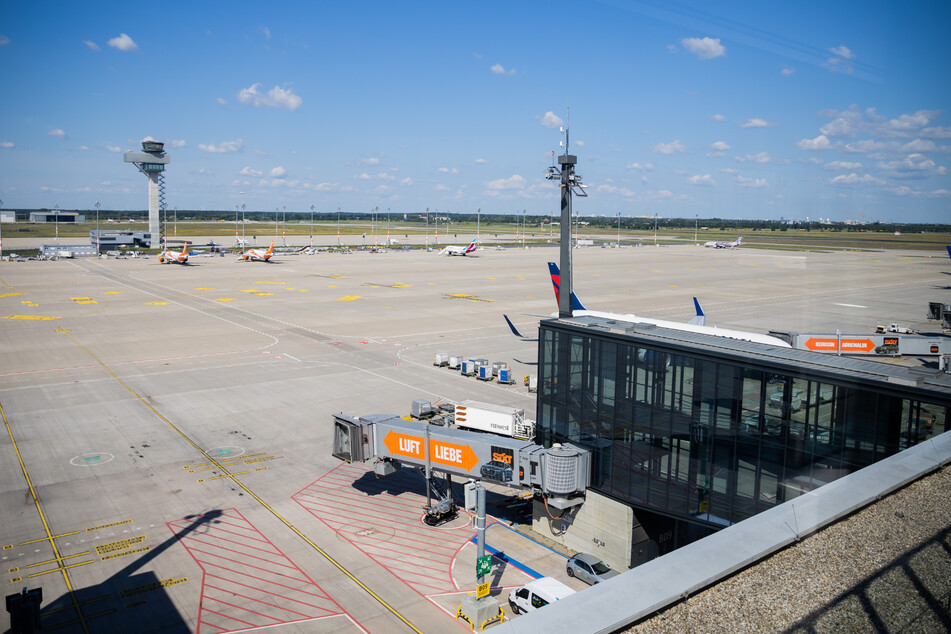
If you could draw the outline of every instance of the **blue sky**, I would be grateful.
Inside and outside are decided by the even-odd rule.
[[[164,141],[171,157],[167,178],[168,208],[294,210],[365,211],[377,207],[399,213],[420,211],[557,213],[558,189],[544,178],[570,106],[571,148],[590,195],[574,205],[580,214],[675,217],[770,218],[951,222],[951,4],[944,2],[729,2],[627,2],[488,2],[479,3],[164,2],[154,3],[3,2],[0,6],[0,194],[4,208],[35,207],[137,209],[147,207],[146,178],[122,161],[122,151],[138,149],[144,137]]]

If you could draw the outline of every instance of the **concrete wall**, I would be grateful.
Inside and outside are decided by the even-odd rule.
[[[533,512],[533,530],[544,536],[561,543],[569,549],[594,555],[600,558],[617,571],[626,571],[632,564],[632,552],[635,532],[644,533],[635,518],[632,508],[607,496],[588,490],[584,504],[577,512],[565,513],[562,519],[552,519],[551,514],[558,518],[562,512],[550,507],[546,510],[544,502],[535,501]]]

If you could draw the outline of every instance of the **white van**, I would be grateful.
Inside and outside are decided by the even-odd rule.
[[[575,591],[553,577],[542,577],[511,591],[508,600],[513,612],[517,614],[528,612],[537,609],[566,597]]]

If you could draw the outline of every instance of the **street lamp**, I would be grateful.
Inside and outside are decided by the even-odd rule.
[[[283,246],[287,247],[286,246],[286,206],[282,206],[282,234]]]
[[[55,206],[54,204],[54,212],[55,234],[55,239],[58,240],[58,220],[59,208],[57,203]]]
[[[314,213],[315,205],[310,205],[311,217],[311,222],[310,241],[310,245],[313,249],[314,227]]]
[[[477,208],[477,243],[481,244],[480,237],[480,232],[481,212],[481,208]]]
[[[95,203],[96,211],[96,238],[97,254],[97,258],[100,254],[100,230],[99,219],[100,205],[100,201],[97,200]]]
[[[2,213],[0,213],[0,258],[2,258]],[[0,211],[2,211],[2,207],[3,203],[2,199],[0,199]],[[97,208],[98,206],[98,201],[97,203]]]
[[[340,208],[338,205],[337,212],[337,243],[339,247],[340,245]]]

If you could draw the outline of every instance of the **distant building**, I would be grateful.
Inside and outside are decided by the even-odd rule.
[[[96,250],[94,245],[87,245],[81,244],[77,245],[57,244],[45,244],[40,247],[40,254],[49,257],[67,257],[96,256]]]
[[[151,248],[151,232],[139,232],[119,230],[100,230],[98,242],[101,251],[115,249],[123,247]],[[90,230],[90,242],[94,247],[97,243],[97,230]]]
[[[0,222],[5,223],[16,223],[16,210],[0,210]]]
[[[29,222],[36,223],[78,223],[85,222],[85,216],[74,212],[50,211],[43,211],[39,212],[30,212],[29,218]]]

